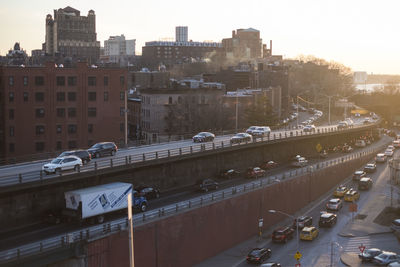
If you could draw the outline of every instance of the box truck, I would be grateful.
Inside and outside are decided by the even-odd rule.
[[[133,207],[142,211],[146,210],[148,203],[145,197],[139,195],[137,191],[132,190],[132,183],[115,182],[113,183],[105,184],[71,191],[65,192],[65,208],[62,212],[62,216],[70,221],[73,219],[80,221],[88,219],[94,219],[99,223],[104,222],[104,215],[113,212],[121,211],[127,208],[127,197],[129,193],[133,194],[132,203]]]

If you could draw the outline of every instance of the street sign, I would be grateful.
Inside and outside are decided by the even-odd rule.
[[[318,153],[320,153],[322,149],[321,143],[320,145],[319,143],[316,145],[316,149]]]
[[[259,228],[262,228],[263,226],[263,219],[261,219],[263,218],[259,219]]]
[[[355,203],[350,203],[349,206],[349,211],[352,212],[357,212],[357,204]]]
[[[364,251],[366,247],[365,247],[362,243],[359,247],[360,252],[363,253],[363,251]]]
[[[300,263],[296,263],[295,266],[296,267],[301,267],[301,264]]]
[[[297,261],[301,259],[302,255],[301,253],[297,251],[294,256],[294,257]]]

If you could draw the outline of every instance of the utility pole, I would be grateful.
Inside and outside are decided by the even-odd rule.
[[[127,147],[128,139],[128,128],[127,130],[128,122],[127,124],[128,119],[127,116],[128,118],[127,98],[127,90],[125,90],[124,95],[124,133],[125,147]]]
[[[297,122],[296,129],[298,129],[299,123],[299,106],[298,95],[296,95],[297,107]]]
[[[331,104],[331,97],[333,96],[330,96],[328,97],[329,101],[328,107],[329,105],[328,110],[328,122],[330,126],[331,124],[331,113],[330,112],[331,108],[330,110]]]
[[[331,242],[331,248],[330,263],[330,267],[333,267],[333,263],[334,249],[334,242]]]
[[[236,118],[235,129],[235,133],[237,133],[238,129],[238,88],[236,91]]]

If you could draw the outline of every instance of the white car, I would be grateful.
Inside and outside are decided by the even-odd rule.
[[[393,220],[391,224],[391,228],[393,231],[400,232],[400,219],[396,219],[394,220]]]
[[[250,134],[254,133],[252,132],[258,128],[260,127],[258,126],[250,126],[246,131],[246,133]]]
[[[313,125],[306,125],[303,129],[304,132],[314,132],[316,131],[316,127]]]
[[[399,148],[400,146],[400,140],[394,140],[393,143],[392,142],[394,148]]]
[[[387,150],[393,150],[396,148],[392,145],[389,145],[387,148]]]
[[[60,173],[61,171],[68,170],[72,170],[72,169],[76,171],[81,167],[83,166],[82,161],[81,159],[75,156],[67,156],[63,157],[59,157],[54,159],[49,163],[45,164],[42,168],[42,169],[46,174],[53,173]]]
[[[271,131],[270,127],[264,126],[260,126],[262,127],[257,127],[256,129],[252,131],[252,135],[256,137],[259,137],[266,136],[270,135]]]
[[[391,157],[392,157],[394,153],[393,150],[387,149],[384,153],[386,156]]]
[[[291,165],[294,167],[303,167],[308,165],[308,160],[305,159],[305,158],[298,155],[294,160]]]
[[[332,210],[337,211],[341,209],[343,204],[342,203],[341,199],[337,198],[332,198],[334,199],[330,199],[328,203],[326,205],[326,209],[328,210]]]
[[[375,158],[375,160],[377,163],[381,163],[386,162],[386,155],[383,153],[378,153]]]

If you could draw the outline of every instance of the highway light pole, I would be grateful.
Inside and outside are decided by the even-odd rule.
[[[236,112],[235,127],[235,133],[237,133],[238,127],[238,88],[236,91]]]
[[[129,241],[130,263],[130,267],[134,267],[134,249],[133,230],[133,223],[132,204],[132,193],[133,192],[129,193],[127,198],[128,204],[128,211],[129,229]]]
[[[275,210],[268,210],[268,212],[273,214],[278,213],[286,216],[291,218],[295,220],[296,224],[296,231],[297,243],[296,252],[298,251],[299,247],[299,230],[297,218],[291,215],[281,211]]]

